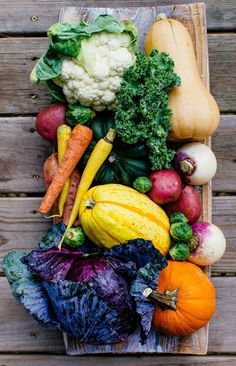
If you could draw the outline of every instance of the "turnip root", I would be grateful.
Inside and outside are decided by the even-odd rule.
[[[168,215],[171,216],[172,213],[177,211],[183,213],[187,218],[189,223],[191,224],[197,221],[199,218],[201,214],[201,202],[200,193],[192,186],[188,186],[188,185],[184,187],[178,200],[166,206],[165,209]]]
[[[173,164],[176,170],[181,176],[184,182],[188,184],[195,185],[201,185],[206,183],[212,179],[216,172],[217,167],[217,163],[215,155],[209,147],[201,143],[197,142],[193,142],[184,145],[178,149],[174,159]]]
[[[152,173],[149,178],[152,183],[152,187],[148,194],[153,201],[158,204],[165,204],[176,201],[179,197],[181,193],[181,188],[182,184],[181,179],[178,173],[171,169],[166,169],[158,171]]]
[[[198,222],[192,225],[193,234],[193,238],[190,240],[189,245],[191,252],[187,260],[198,265],[203,266],[214,264],[216,262],[222,257],[225,251],[226,243],[225,237],[220,229],[215,225],[211,224],[207,222]]]
[[[43,110],[41,111],[40,111],[36,118],[36,129],[37,131],[42,137],[51,142],[56,143],[57,139],[57,128],[62,124],[66,123],[65,116],[66,111],[67,109],[65,105],[61,103],[56,103]]]

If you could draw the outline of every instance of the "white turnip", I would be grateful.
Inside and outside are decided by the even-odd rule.
[[[181,176],[184,182],[188,184],[195,185],[201,185],[206,183],[213,178],[216,172],[217,167],[217,163],[215,155],[209,147],[201,143],[197,142],[193,142],[184,145],[177,150],[173,163],[175,169]]]
[[[211,265],[218,261],[223,255],[225,251],[226,243],[225,237],[220,229],[216,225],[205,222],[198,222],[192,225],[193,236],[189,243],[190,250],[191,250],[190,256],[188,257],[188,261],[201,266]]]

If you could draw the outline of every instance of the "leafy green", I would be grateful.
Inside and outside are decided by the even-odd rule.
[[[66,113],[66,119],[69,125],[74,126],[78,124],[84,124],[86,125],[90,123],[91,121],[95,116],[95,112],[88,107],[83,106],[77,103],[78,104],[69,104],[68,106],[68,110]]]
[[[136,64],[125,71],[121,88],[117,96],[120,105],[117,110],[115,116],[115,123],[117,132],[124,142],[131,144],[137,143],[139,141],[145,141],[149,148],[149,157],[153,170],[158,170],[171,167],[170,163],[174,156],[174,151],[167,146],[167,138],[168,134],[171,129],[171,120],[172,112],[169,106],[168,93],[173,87],[180,85],[180,78],[174,73],[174,63],[170,57],[164,53],[160,53],[156,50],[153,50],[149,57],[140,52],[137,53]]]
[[[46,80],[45,82],[47,90],[48,90],[53,98],[54,99],[63,103],[67,103],[67,101],[63,92],[62,88],[58,85],[52,80]]]
[[[38,84],[40,80],[49,80],[57,77],[61,74],[62,59],[65,57],[76,58],[79,54],[82,42],[95,34],[103,32],[118,34],[123,33],[127,33],[131,36],[130,49],[136,50],[138,39],[138,33],[134,24],[130,21],[121,21],[112,17],[111,15],[104,14],[97,17],[93,23],[87,24],[83,21],[77,24],[63,23],[64,22],[54,24],[49,28],[47,33],[50,40],[48,49],[37,63],[31,73],[30,79],[33,84]]]

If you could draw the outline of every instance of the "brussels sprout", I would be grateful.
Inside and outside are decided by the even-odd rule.
[[[177,243],[176,245],[171,248],[170,247],[169,254],[173,260],[179,261],[187,259],[187,258],[190,254],[190,250],[188,246],[184,243]]]
[[[78,125],[76,124],[81,124],[88,125],[94,117],[95,116],[95,112],[88,107],[83,106],[79,104],[69,104],[68,106],[68,110],[66,113],[66,119],[69,125],[74,126]]]
[[[82,228],[80,227],[76,227],[69,229],[65,236],[64,241],[65,244],[70,247],[74,249],[78,248],[79,247],[84,244],[85,238],[85,234]]]
[[[152,187],[152,183],[149,178],[144,176],[139,176],[141,177],[136,178],[134,182],[133,183],[133,187],[138,191],[142,193],[145,193],[149,191]]]
[[[189,224],[185,223],[175,223],[171,225],[170,230],[170,235],[175,239],[179,241],[187,241],[192,238],[193,235],[191,226]]]
[[[170,221],[173,225],[173,223],[178,223],[182,222],[183,223],[187,223],[188,221],[187,217],[182,213],[177,211],[177,212],[172,213],[170,217]]]

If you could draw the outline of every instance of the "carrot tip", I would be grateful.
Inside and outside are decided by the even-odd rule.
[[[58,215],[44,216],[44,218],[49,219],[56,217],[62,217],[62,215],[58,214]]]
[[[61,251],[63,242],[66,234],[67,232],[67,230],[66,230],[61,239],[60,244],[59,242],[58,247],[59,251]]]

